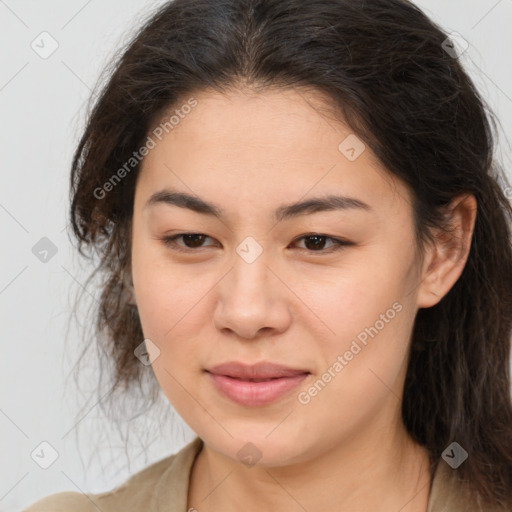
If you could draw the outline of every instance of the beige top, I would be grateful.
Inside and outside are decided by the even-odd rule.
[[[97,494],[84,494],[76,492],[62,492],[45,497],[32,504],[21,512],[186,512],[190,471],[203,443],[201,438],[197,437],[177,453],[156,462],[129,478],[125,483],[108,492]],[[427,512],[483,512],[470,498],[462,484],[456,480],[456,473],[445,463],[441,460],[435,472],[430,493]],[[484,512],[494,512],[488,506]]]

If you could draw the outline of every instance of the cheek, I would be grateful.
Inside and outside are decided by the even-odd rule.
[[[152,361],[152,369],[159,384],[167,398],[181,415],[190,404],[190,394],[186,392],[194,389],[190,368],[197,368],[200,349],[197,342],[201,338],[195,329],[200,329],[198,318],[205,318],[204,303],[200,300],[207,292],[208,288],[204,282],[200,285],[175,269],[156,263],[152,265],[141,265],[134,273],[134,283],[140,320],[145,338],[152,340],[159,349],[158,357]]]
[[[416,311],[410,290],[411,284],[404,276],[405,261],[382,258],[354,269],[333,282],[328,290],[319,288],[308,295],[309,304],[316,304],[317,314],[329,328],[330,334],[323,337],[323,342],[317,345],[324,366],[319,369],[322,382],[329,382],[324,386],[319,382],[322,397],[317,404],[339,403],[344,406],[337,410],[345,412],[353,407],[363,409],[374,400],[376,404],[390,393],[389,387],[399,396],[399,380],[406,365],[410,335]]]
[[[149,338],[159,349],[158,357],[152,363],[153,371],[165,395],[181,414],[190,404],[190,395],[186,390],[193,390],[203,352],[206,335],[201,333],[206,324],[205,319],[211,317],[211,312],[206,311],[208,304],[206,297],[216,280],[210,282],[206,276],[197,275],[193,276],[174,266],[160,263],[146,264],[140,259],[134,266],[141,264],[134,271],[134,283],[140,320],[145,338]]]
[[[383,312],[387,323],[383,320],[374,320],[372,314],[367,314],[369,321],[356,326],[348,314],[346,325],[339,322],[339,335],[322,347],[324,365],[309,385],[301,389],[300,408],[305,418],[323,418],[326,424],[339,426],[346,435],[360,431],[362,425],[373,423],[380,411],[392,411],[399,406],[404,374],[407,362],[409,329],[414,312],[413,308],[400,307]],[[381,424],[385,429],[386,421],[381,416]]]
[[[403,307],[404,291],[407,287],[400,273],[400,264],[386,268],[382,263],[372,262],[372,264],[353,266],[349,269],[337,270],[332,272],[330,279],[321,281],[317,280],[307,281],[303,280],[301,286],[296,285],[294,290],[308,308],[304,308],[304,317],[313,319],[308,322],[310,326],[316,322],[328,339],[334,340],[330,344],[341,350],[347,345],[347,350],[351,339],[362,333],[363,339],[365,330],[377,322],[377,327],[381,330],[388,329],[389,325],[397,315],[396,309]],[[315,314],[314,319],[308,309]]]
[[[206,295],[210,287],[204,276],[196,276],[184,271],[177,266],[162,262],[162,258],[152,258],[144,254],[138,256],[134,253],[133,259],[132,272],[137,305],[141,322],[145,335],[165,342],[175,325],[179,326],[180,319],[195,315],[195,309],[201,309],[201,298]]]

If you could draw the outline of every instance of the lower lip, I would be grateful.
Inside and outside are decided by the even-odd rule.
[[[220,392],[238,404],[246,406],[263,406],[273,402],[298,386],[309,374],[302,374],[291,377],[286,377],[278,378],[266,381],[257,382],[237,379],[208,372],[214,384]]]

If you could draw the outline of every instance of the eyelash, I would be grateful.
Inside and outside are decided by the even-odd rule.
[[[353,242],[324,235],[320,233],[309,233],[297,238],[292,242],[296,242],[306,238],[316,237],[324,238],[333,242],[334,244],[332,247],[326,250],[322,249],[316,251],[303,248],[299,248],[313,254],[317,253],[324,254],[329,254],[341,250],[343,247],[356,245]],[[173,250],[188,253],[195,252],[205,247],[191,248],[184,248],[176,244],[175,240],[187,235],[197,235],[209,237],[201,233],[188,232],[186,233],[181,233],[168,237],[160,238],[164,245],[171,248]]]

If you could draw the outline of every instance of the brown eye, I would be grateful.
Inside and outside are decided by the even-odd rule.
[[[352,242],[331,237],[322,234],[312,233],[296,238],[295,242],[305,240],[306,247],[299,249],[305,250],[311,253],[328,254],[341,249],[341,247],[355,245]],[[161,239],[165,245],[177,251],[188,252],[193,252],[197,249],[208,247],[202,244],[206,239],[211,238],[206,235],[201,233],[180,233],[169,237],[165,237]],[[176,243],[178,239],[182,239],[183,244]],[[330,244],[326,249],[326,242],[330,242]]]
[[[211,238],[206,235],[199,233],[179,233],[181,234],[174,235],[170,237],[165,237],[161,239],[164,244],[171,247],[176,250],[181,251],[185,251],[192,250],[203,247],[202,243],[204,242],[205,238]],[[176,243],[176,240],[181,238],[183,240],[184,246]]]
[[[330,237],[326,235],[313,233],[305,235],[295,240],[304,240],[306,245],[305,250],[311,252],[330,253],[335,251],[341,249],[342,246],[347,246],[354,245],[353,243],[348,241]],[[330,241],[332,244],[325,250],[326,241]]]

